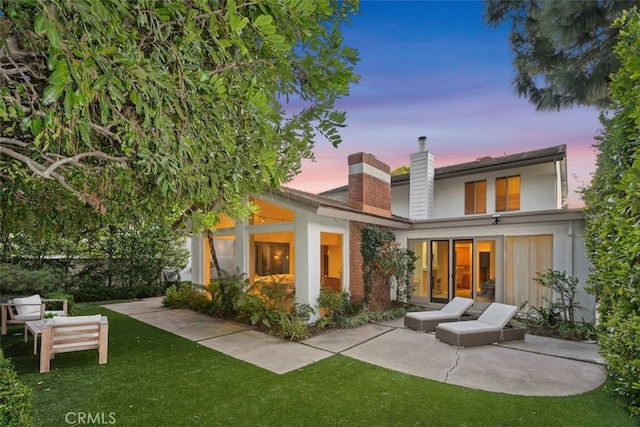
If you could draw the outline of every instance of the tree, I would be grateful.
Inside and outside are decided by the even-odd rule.
[[[246,195],[283,184],[298,172],[302,158],[311,158],[315,134],[324,134],[334,146],[340,144],[339,128],[344,125],[345,113],[334,109],[335,100],[348,94],[349,85],[358,80],[353,70],[358,52],[342,44],[341,29],[355,11],[358,3],[333,0],[302,1],[294,0],[235,1],[173,0],[158,1],[100,0],[41,1],[13,0],[0,3],[0,187],[15,199],[34,200],[33,193],[55,194],[51,186],[59,186],[103,215],[187,219],[193,212],[241,211]]]
[[[410,171],[410,167],[407,165],[403,165],[391,171],[391,176],[395,176],[409,173]]]
[[[619,62],[613,52],[613,46],[617,43],[619,29],[610,25],[623,12],[638,3],[636,1],[614,0],[595,1],[591,0],[559,1],[513,0],[485,0],[486,9],[485,20],[492,27],[511,21],[510,43],[515,56],[513,62],[516,73],[513,84],[519,96],[526,98],[540,110],[558,110],[576,105],[591,106],[604,109],[610,105],[610,94],[608,88],[610,77],[619,68]]]
[[[615,385],[615,390],[628,399],[632,414],[640,415],[640,323],[638,317],[640,306],[640,222],[640,142],[638,138],[640,131],[640,61],[637,53],[640,49],[640,14],[634,7],[630,13],[624,13],[616,23],[619,33],[615,52],[620,61],[620,69],[612,78],[612,114],[610,118],[602,117],[603,131],[599,139],[596,168],[590,187],[584,190],[583,195],[586,206],[586,238],[587,249],[593,268],[589,278],[598,299],[599,325],[599,339],[602,352],[608,363],[607,370]]]

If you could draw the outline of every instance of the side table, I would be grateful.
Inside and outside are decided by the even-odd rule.
[[[28,340],[28,333],[32,334],[34,338],[34,355],[38,354],[37,353],[37,348],[38,338],[41,334],[43,325],[42,320],[36,320],[30,321],[25,322],[24,340],[26,344]]]

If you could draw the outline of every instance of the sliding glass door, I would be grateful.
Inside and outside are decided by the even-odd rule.
[[[446,303],[457,296],[475,299],[480,305],[496,301],[496,284],[503,261],[497,257],[502,244],[499,238],[476,238],[451,239],[415,241],[411,244],[417,259],[414,272],[414,298],[419,302]]]
[[[449,301],[449,295],[450,288],[449,283],[449,279],[451,275],[449,258],[450,259],[449,249],[450,245],[448,240],[440,240],[436,241],[431,241],[430,276],[430,302],[445,303]]]
[[[455,287],[454,296],[469,298],[473,298],[471,285],[472,281],[472,272],[473,262],[472,258],[473,250],[473,240],[454,240],[454,253],[453,251],[455,269],[454,272],[454,279]]]

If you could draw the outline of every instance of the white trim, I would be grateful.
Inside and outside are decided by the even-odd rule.
[[[389,218],[377,217],[370,214],[331,208],[330,207],[320,206],[315,213],[320,216],[331,217],[353,221],[385,226],[400,230],[408,230],[410,227],[406,221],[396,220]]]
[[[373,166],[366,163],[358,163],[356,164],[349,165],[349,175],[366,174],[374,177],[383,181],[387,183],[391,183],[391,178],[390,174],[383,171]]]

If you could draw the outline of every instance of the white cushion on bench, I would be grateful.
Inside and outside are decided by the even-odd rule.
[[[78,324],[91,323],[100,323],[102,315],[98,314],[98,315],[83,316],[61,317],[53,317],[50,324],[58,326],[62,325],[66,326],[70,326]]]
[[[15,305],[16,309],[18,315],[28,317],[35,316],[39,319],[41,314],[42,300],[38,294],[27,297],[19,298],[13,298],[13,304]]]

